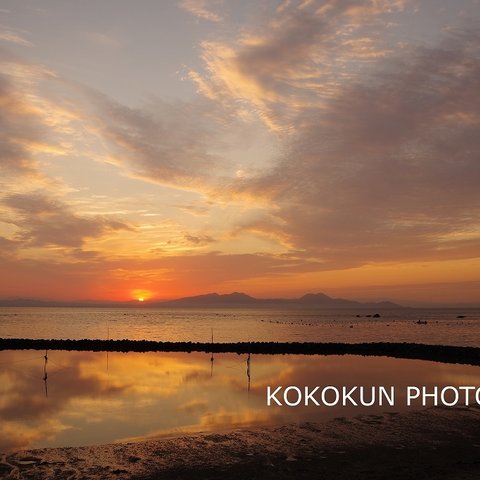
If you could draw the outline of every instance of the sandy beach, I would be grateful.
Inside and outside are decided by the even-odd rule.
[[[7,479],[125,479],[140,480],[193,478],[200,479],[241,478],[262,479],[313,478],[390,479],[478,479],[480,474],[480,407],[465,408],[434,408],[402,414],[362,415],[352,418],[337,418],[329,422],[294,424],[276,427],[237,430],[225,433],[206,433],[141,442],[88,447],[39,449],[1,455],[0,477]]]

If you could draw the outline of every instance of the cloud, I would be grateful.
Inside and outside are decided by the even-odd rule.
[[[200,19],[209,21],[214,22],[218,22],[222,21],[222,17],[219,13],[214,11],[212,8],[222,4],[222,0],[179,0],[179,7]]]
[[[80,248],[88,238],[99,237],[114,230],[131,229],[127,224],[101,216],[87,218],[78,216],[69,209],[67,205],[52,197],[42,193],[27,193],[25,194],[9,194],[2,199],[1,203],[13,213],[9,218],[4,218],[4,222],[12,223],[20,229],[16,236],[18,240],[28,246],[43,247],[54,245],[63,247]]]
[[[186,234],[185,233],[184,238],[187,242],[197,246],[201,245],[205,245],[210,243],[214,243],[216,240],[210,236],[206,235],[196,235]]]
[[[208,215],[210,209],[208,206],[204,206],[196,204],[180,204],[176,205],[173,205],[174,207],[179,209],[181,211],[189,214],[193,216],[197,216],[199,217]]]
[[[36,163],[29,153],[26,145],[39,142],[41,138],[41,123],[37,114],[24,99],[22,95],[18,92],[10,79],[4,75],[0,75],[0,168],[4,176],[15,174],[21,174],[33,176],[37,174]]]
[[[477,133],[480,126],[480,101],[477,93],[480,87],[479,36],[474,31],[451,35],[438,47],[410,49],[407,58],[400,55],[378,60],[375,73],[344,87],[321,108],[307,108],[302,111],[302,128],[290,142],[273,173],[243,184],[243,189],[260,196],[271,191],[270,201],[279,208],[269,218],[246,227],[285,235],[295,247],[324,261],[326,266],[339,267],[386,261],[477,257],[480,245],[480,195],[478,187],[480,180],[480,141]]]
[[[236,107],[242,117],[247,111],[263,120],[273,130],[285,133],[297,129],[301,120],[298,115],[305,107],[314,104],[319,106],[338,91],[339,85],[350,79],[352,72],[345,68],[352,61],[366,64],[378,57],[385,55],[386,47],[378,40],[380,32],[385,30],[385,22],[379,22],[379,18],[403,8],[404,2],[387,0],[379,1],[338,1],[326,2],[289,2],[275,12],[256,30],[244,31],[235,39],[204,41],[200,46],[206,71],[190,71],[190,77],[207,97]]]
[[[15,241],[6,238],[2,236],[0,236],[0,255],[1,257],[5,257],[13,255],[16,251],[19,246],[19,243]]]
[[[84,157],[116,165],[128,176],[176,188],[198,191],[209,190],[217,178],[228,174],[233,168],[219,152],[228,147],[222,135],[231,133],[233,126],[228,124],[228,114],[202,99],[186,102],[166,102],[152,97],[143,107],[129,108],[94,90],[62,78],[42,66],[26,62],[7,51],[0,49],[0,177],[4,192],[16,190],[20,176],[36,184],[27,189],[25,181],[20,183],[26,191],[47,185],[66,188],[59,180],[46,175],[44,167],[53,156]]]
[[[144,268],[155,269],[163,269],[163,274],[164,279],[174,283],[178,281],[183,283],[187,282],[198,291],[198,285],[203,290],[209,287],[219,287],[224,282],[243,280],[261,277],[272,277],[298,273],[315,271],[320,266],[318,262],[300,258],[295,255],[243,254],[223,254],[219,252],[211,252],[200,255],[180,255],[172,257],[166,257],[155,259],[150,259],[144,264]]]
[[[76,119],[76,115],[71,109],[71,103],[67,107],[60,94],[49,97],[40,92],[42,82],[52,82],[52,91],[60,90],[60,82],[50,70],[40,65],[31,64],[22,60],[8,51],[0,48],[0,161],[1,183],[12,182],[17,183],[19,176],[38,184],[55,183],[54,179],[49,179],[41,172],[39,160],[49,155],[62,156],[68,151],[68,142],[64,142],[66,134],[72,137],[72,121]]]
[[[4,41],[15,44],[28,47],[32,47],[34,45],[30,41],[25,38],[21,33],[0,25],[0,41]]]
[[[230,175],[232,167],[228,159],[219,152],[228,148],[223,137],[230,134],[236,125],[228,120],[228,113],[218,109],[217,106],[202,99],[185,102],[181,101],[170,103],[154,98],[140,108],[129,108],[97,92],[89,90],[87,94],[91,106],[89,116],[94,129],[108,147],[109,152],[105,158],[98,158],[121,167],[130,176],[151,182],[186,190],[205,192]],[[243,126],[239,125],[240,133]]]
[[[301,251],[303,258],[315,258],[318,269],[346,268],[373,262],[426,259],[467,258],[474,255],[479,241],[478,209],[479,145],[477,134],[480,108],[476,93],[479,86],[478,36],[472,31],[451,32],[441,44],[432,47],[410,45],[394,51],[397,39],[379,39],[374,35],[386,30],[385,17],[405,8],[406,1],[338,1],[325,4],[320,2],[292,3],[267,20],[260,33],[249,31],[233,41],[211,41],[201,44],[207,74],[194,77],[210,102],[168,104],[155,100],[147,109],[128,109],[105,98],[99,103],[102,134],[118,147],[116,161],[139,177],[167,185],[196,189],[214,201],[248,199],[266,206],[268,212],[254,221],[242,221],[237,231],[263,235],[292,250]],[[209,142],[219,137],[210,118],[218,118],[218,112],[245,111],[247,103],[272,130],[286,132],[283,149],[270,172],[237,177],[223,175],[224,159],[211,154]],[[252,121],[248,114],[241,121]]]

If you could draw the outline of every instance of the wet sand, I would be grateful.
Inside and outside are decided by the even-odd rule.
[[[167,479],[311,479],[315,478],[328,479],[346,478],[353,479],[480,479],[480,407],[465,408],[433,408],[401,414],[363,415],[353,418],[340,418],[324,423],[307,423],[274,427],[237,430],[226,433],[207,433],[141,442],[88,447],[40,449],[2,455],[0,463],[0,479],[61,479],[80,480],[119,479],[144,480]]]

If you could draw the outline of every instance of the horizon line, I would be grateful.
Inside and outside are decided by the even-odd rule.
[[[381,298],[383,299],[365,299],[338,297],[332,297],[322,292],[307,292],[302,295],[293,297],[256,297],[243,292],[234,291],[229,293],[225,293],[211,292],[186,296],[165,299],[155,298],[134,298],[127,300],[97,299],[60,299],[29,297],[0,297],[0,307],[37,307],[48,306],[53,307],[86,306],[107,307],[116,305],[123,306],[136,306],[140,307],[157,306],[183,300],[194,300],[203,297],[216,295],[221,298],[231,296],[236,294],[245,296],[254,300],[276,302],[300,300],[308,295],[323,295],[332,300],[357,302],[364,305],[372,304],[393,303],[392,308],[480,308],[480,304],[473,302],[449,302],[441,303],[433,301],[410,301],[407,299]],[[11,303],[11,305],[1,305],[1,303]],[[20,303],[28,303],[31,305],[20,305]],[[50,303],[55,305],[41,305]]]

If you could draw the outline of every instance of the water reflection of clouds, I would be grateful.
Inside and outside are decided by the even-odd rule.
[[[105,353],[79,352],[50,352],[48,366],[48,399],[45,395],[43,380],[43,354],[38,352],[12,352],[0,352],[1,399],[0,404],[0,450],[41,446],[85,445],[203,430],[224,430],[228,428],[297,421],[316,421],[333,417],[385,411],[385,407],[362,409],[354,407],[348,408],[267,408],[265,402],[266,386],[365,385],[396,385],[400,396],[396,410],[401,410],[403,386],[411,385],[474,384],[478,381],[480,369],[475,367],[379,357],[331,356],[253,356],[247,365],[247,355],[216,355],[213,363],[210,354],[196,353],[152,353],[134,354],[110,353],[108,361]],[[252,382],[249,390],[248,373]]]
[[[90,360],[91,354],[84,352],[78,352],[67,354],[63,352],[55,352],[48,367],[48,376],[49,398],[46,397],[43,378],[44,356],[38,352],[32,352],[39,357],[34,359],[31,352],[2,352],[0,366],[3,370],[2,375],[2,400],[0,406],[0,417],[2,421],[0,429],[2,441],[0,447],[4,449],[11,445],[17,448],[28,447],[37,443],[46,444],[54,442],[59,435],[64,437],[66,432],[75,428],[75,422],[66,422],[62,412],[66,417],[77,418],[77,422],[89,422],[93,417],[85,415],[85,409],[79,408],[95,399],[110,401],[122,394],[127,387],[115,382],[105,383],[100,376],[84,374],[82,365]]]

